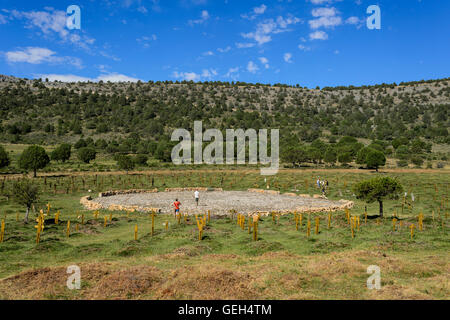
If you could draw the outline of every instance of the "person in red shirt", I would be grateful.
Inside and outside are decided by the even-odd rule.
[[[176,219],[177,212],[178,214],[180,210],[180,206],[181,204],[178,200],[177,198],[173,204],[174,208],[174,214]]]

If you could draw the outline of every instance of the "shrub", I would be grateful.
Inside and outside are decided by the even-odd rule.
[[[71,153],[71,145],[69,144],[62,144],[54,150],[51,154],[51,159],[55,161],[60,161],[64,162],[70,159]]]
[[[0,168],[2,168],[7,167],[10,163],[9,155],[8,154],[3,147],[4,146],[0,146]]]
[[[78,155],[79,160],[85,163],[89,163],[96,158],[96,150],[90,147],[85,147],[80,149],[79,148]]]
[[[397,161],[397,166],[401,168],[406,167],[408,166],[408,162],[405,160],[401,160]]]
[[[147,155],[142,154],[138,154],[134,159],[134,161],[136,165],[145,166],[147,165],[148,157]]]
[[[424,161],[421,157],[417,156],[413,156],[411,159],[411,162],[418,167],[421,167],[423,165]]]

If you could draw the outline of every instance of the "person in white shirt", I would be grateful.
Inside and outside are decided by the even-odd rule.
[[[196,202],[196,206],[198,206],[199,200],[199,192],[197,189],[194,193],[195,200]]]

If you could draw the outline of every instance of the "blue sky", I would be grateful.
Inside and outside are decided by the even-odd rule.
[[[46,78],[70,81],[77,80],[105,81],[142,80],[244,81],[249,82],[298,84],[309,87],[385,83],[449,77],[450,63],[450,25],[449,20],[450,2],[446,0],[286,0],[263,1],[245,0],[147,0],[21,1],[0,0],[0,74],[31,78]],[[381,10],[381,30],[369,30],[366,25],[367,9],[371,5],[378,5]],[[78,5],[81,10],[81,30],[70,30],[66,25],[68,5]]]

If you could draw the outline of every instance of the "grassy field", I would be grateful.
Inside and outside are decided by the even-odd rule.
[[[4,243],[0,243],[0,299],[296,299],[449,299],[449,281],[448,192],[450,173],[445,170],[402,170],[379,173],[398,178],[408,195],[408,205],[402,210],[401,200],[386,201],[384,219],[370,219],[378,213],[378,204],[367,204],[355,199],[351,188],[356,182],[375,176],[374,172],[353,170],[281,170],[278,175],[267,180],[270,189],[301,194],[319,194],[314,185],[318,176],[330,182],[329,198],[334,200],[345,199],[356,201],[350,215],[360,216],[361,224],[353,239],[344,211],[332,213],[331,228],[327,228],[327,213],[304,215],[302,225],[297,232],[293,215],[282,216],[275,224],[270,216],[263,218],[259,225],[259,240],[255,242],[249,233],[238,226],[235,217],[212,218],[205,231],[203,240],[199,240],[194,217],[178,225],[173,216],[156,216],[155,234],[150,236],[151,220],[148,214],[102,211],[97,219],[79,205],[82,196],[112,189],[140,189],[193,186],[221,187],[227,190],[245,190],[249,188],[267,188],[266,183],[258,170],[162,170],[126,175],[111,173],[42,176],[36,179],[43,192],[36,211],[51,203],[50,219],[57,210],[61,212],[59,225],[47,223],[38,246],[35,242],[35,222],[25,225],[22,221],[25,210],[4,197],[0,203],[0,217],[6,220]],[[66,288],[67,267],[74,264],[81,267],[82,290],[70,290]],[[372,264],[381,268],[381,290],[367,290],[367,268]],[[416,229],[412,240],[409,226],[417,223],[417,216],[421,211],[425,217],[423,231]],[[309,217],[312,225],[311,237],[306,236],[306,223]],[[320,217],[319,235],[314,233],[315,216]],[[113,220],[104,227],[102,217],[111,215]],[[395,211],[399,219],[394,232],[392,218]],[[13,177],[7,177],[1,187],[7,189]],[[71,235],[66,237],[67,220],[71,220]],[[134,228],[138,225],[138,240],[134,241]],[[367,205],[369,219],[365,223],[364,212]],[[164,225],[167,220],[170,224],[167,232]],[[82,213],[86,223],[81,225]],[[415,198],[413,203],[410,197],[412,192]]]

